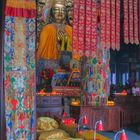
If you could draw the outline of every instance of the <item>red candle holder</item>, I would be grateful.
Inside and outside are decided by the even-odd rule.
[[[94,140],[97,140],[96,135],[96,131],[103,131],[104,130],[102,120],[100,120],[96,122],[94,128]]]
[[[120,133],[120,140],[128,140],[127,136],[124,129],[122,130],[117,132],[114,137],[114,140],[117,140],[117,137]]]
[[[80,129],[80,125],[82,118],[83,120],[83,124],[86,125],[88,124],[88,120],[86,115],[82,116],[81,116],[78,122],[78,126],[77,128],[78,132]]]

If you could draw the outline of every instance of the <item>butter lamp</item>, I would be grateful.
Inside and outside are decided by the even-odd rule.
[[[100,120],[96,122],[94,128],[94,140],[96,140],[96,131],[103,131],[104,130],[102,120]]]
[[[120,140],[128,140],[127,136],[124,129],[122,129],[122,130],[117,132],[114,137],[114,140],[117,140],[117,137],[120,133]]]

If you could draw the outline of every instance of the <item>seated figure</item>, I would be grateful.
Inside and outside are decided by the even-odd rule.
[[[71,26],[67,25],[65,25],[65,21],[66,11],[65,0],[55,0],[52,6],[52,10],[53,22],[54,23],[48,24],[45,26],[43,28],[40,34],[39,47],[38,45],[37,56],[37,63],[40,59],[51,60],[58,60],[60,57],[61,51],[65,50],[70,51],[72,51],[72,44],[71,46],[72,40],[72,30]]]

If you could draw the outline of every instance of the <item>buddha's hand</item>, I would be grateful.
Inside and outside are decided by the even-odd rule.
[[[62,37],[63,38],[65,33],[64,32],[63,30],[59,30],[57,34],[57,37],[58,41],[62,41]]]

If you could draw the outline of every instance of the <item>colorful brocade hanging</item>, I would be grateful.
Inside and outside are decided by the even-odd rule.
[[[79,17],[78,19],[79,15],[79,0],[74,0],[73,5],[73,22],[72,33],[72,37],[73,37],[72,39],[73,53],[75,55],[79,54],[78,53],[78,48],[79,50],[78,43],[78,23]]]
[[[72,45],[73,49],[73,53],[76,54],[76,53],[81,56],[92,57],[92,58],[96,56],[97,40],[97,19],[98,15],[97,8],[97,1],[93,0],[74,0],[74,8],[73,13],[74,11],[73,18],[73,40],[72,38],[73,43]]]
[[[85,0],[79,0],[79,13],[78,11],[79,15],[78,28],[78,51],[80,56],[83,56],[84,54],[85,39]]]
[[[115,33],[116,31],[116,37],[115,35],[116,39],[116,50],[120,50],[120,0],[116,0],[116,29]]]
[[[127,45],[129,43],[133,44],[137,44],[138,46],[140,38],[139,32],[140,28],[139,19],[140,12],[139,11],[140,6],[139,5],[140,1],[138,0],[124,0],[124,41]]]
[[[99,14],[98,16],[98,3],[97,2],[93,0],[92,3],[92,9],[91,13],[92,11],[91,18],[92,18],[91,25],[91,58],[95,58],[96,57],[97,45],[97,32],[98,18]]]
[[[110,29],[111,25],[111,17],[110,19],[111,15],[111,7],[110,0],[106,0],[106,3],[105,8],[108,10],[104,11],[107,13],[105,13],[106,17],[105,16],[106,20],[106,28],[104,29],[106,29],[105,33],[106,33],[105,37],[107,37],[105,39],[106,49],[110,49],[111,37],[110,39],[111,31],[111,27]]]
[[[120,48],[120,0],[102,0],[99,2],[95,0],[79,0],[79,7],[78,7],[74,6],[73,27],[73,49],[75,53],[76,48],[77,44],[76,46],[76,39],[78,43],[78,49],[77,53],[80,53],[80,56],[84,56],[93,58],[96,57],[97,41],[97,37],[98,29],[97,24],[98,26],[98,22],[100,22],[100,44],[102,48],[106,50],[111,48],[114,50],[119,50]],[[78,3],[78,0],[75,0],[75,5]],[[100,16],[100,21],[98,21],[98,16]],[[79,12],[78,13],[78,8],[79,8]],[[78,34],[77,36],[77,32],[78,30]]]
[[[100,44],[103,49],[107,50],[111,48],[114,50],[119,50],[120,48],[120,0],[101,0],[100,3],[100,24],[101,28],[100,33]]]
[[[35,0],[7,0],[5,12],[5,26],[4,41],[5,39],[4,46],[4,81],[5,103],[5,107],[6,129],[6,136],[8,140],[32,140],[36,139],[35,136],[36,127],[35,124],[35,106],[34,102],[35,100],[34,96],[35,92],[35,43],[36,35],[35,31],[36,9],[36,4]]]
[[[105,40],[106,42],[105,33],[106,33],[105,31],[106,29],[105,30],[106,22],[105,20],[107,19],[105,19],[106,15],[105,16],[106,9],[105,0],[101,0],[100,7],[100,27],[101,25],[100,30],[101,28],[100,35],[100,44],[102,48],[105,48],[106,47]]]
[[[115,10],[115,0],[111,0],[111,47],[114,51],[116,47],[115,41],[116,43],[116,39],[115,36],[116,38],[115,24],[115,17],[116,17],[115,13],[116,15]]]
[[[5,15],[8,16],[8,15],[12,16],[23,17],[30,18],[34,18],[36,14],[36,5],[35,0],[7,0],[6,3]]]
[[[129,24],[128,11],[128,0],[124,0],[124,41],[127,45],[129,42],[129,26],[128,28]]]
[[[134,42],[133,37],[133,28],[134,30],[133,23],[133,0],[129,0],[129,39],[131,44],[135,43]]]
[[[85,3],[86,7],[86,9],[85,16],[86,14],[85,20],[86,18],[85,25],[85,56],[87,57],[91,56],[90,55],[91,48],[90,50],[91,44],[91,34],[92,36],[91,32],[92,18],[91,19],[92,13],[92,1],[90,0],[86,0],[86,5]]]
[[[140,36],[139,34],[140,30],[140,23],[139,20],[140,22],[140,17],[138,18],[138,3],[140,5],[140,0],[139,3],[138,2],[138,0],[134,0],[134,40],[135,44],[139,44],[139,40]],[[140,7],[139,5],[139,11],[140,9]],[[139,16],[140,15],[140,11],[139,12]],[[138,31],[139,28],[139,32]],[[139,24],[139,27],[138,26]]]

